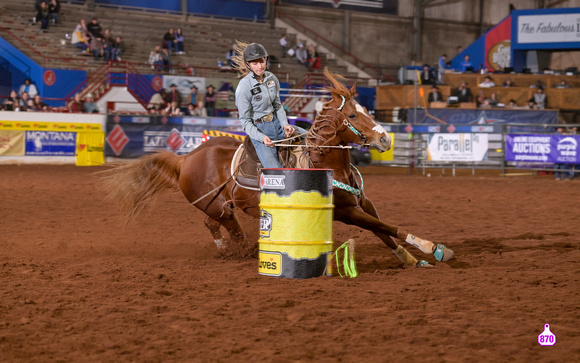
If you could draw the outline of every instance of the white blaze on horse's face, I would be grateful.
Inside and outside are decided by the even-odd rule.
[[[391,140],[390,136],[383,127],[376,122],[366,111],[367,110],[358,103],[355,103],[355,108],[357,112],[363,114],[372,121],[376,125],[371,129],[378,134],[376,138],[375,137],[369,138],[369,143],[371,147],[374,147],[381,152],[388,151],[391,147],[392,140]]]

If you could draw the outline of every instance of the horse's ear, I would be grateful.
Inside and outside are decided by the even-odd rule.
[[[356,92],[356,80],[353,85],[350,89],[349,91],[351,95],[354,95]]]

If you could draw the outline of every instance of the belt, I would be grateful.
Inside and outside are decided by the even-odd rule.
[[[272,121],[274,116],[273,113],[271,113],[263,117],[256,120],[255,122],[257,123],[266,122],[270,122]]]

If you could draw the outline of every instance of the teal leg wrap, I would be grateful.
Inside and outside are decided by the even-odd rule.
[[[443,245],[439,243],[436,247],[435,251],[433,253],[434,257],[439,261],[447,261],[452,258],[454,254],[453,251],[447,248]]]
[[[431,266],[427,261],[423,260],[419,260],[416,265],[416,267],[424,267]]]

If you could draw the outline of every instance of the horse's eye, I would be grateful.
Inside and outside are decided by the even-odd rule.
[[[352,113],[354,114],[349,115],[350,120],[351,119],[355,119],[356,117],[356,113]]]

